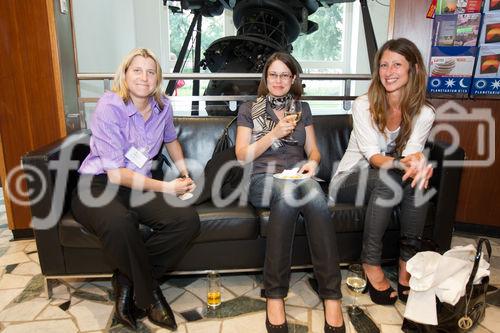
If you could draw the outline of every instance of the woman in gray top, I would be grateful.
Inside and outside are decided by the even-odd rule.
[[[324,300],[325,318],[325,332],[345,332],[341,308],[341,278],[334,226],[331,220],[326,198],[320,186],[312,177],[316,172],[321,158],[316,142],[309,104],[299,102],[302,92],[302,85],[300,81],[297,61],[287,53],[275,53],[266,62],[258,90],[258,97],[255,102],[243,104],[239,109],[236,142],[236,156],[241,163],[253,163],[253,170],[250,183],[249,200],[257,208],[270,208],[269,225],[267,229],[267,243],[264,270],[264,294],[267,299],[266,326],[268,332],[288,332],[284,306],[284,299],[288,293],[291,261],[291,252],[297,218],[301,213],[304,217],[314,270],[319,286],[319,296]],[[285,115],[289,108],[302,109],[302,117],[297,121],[296,115]],[[282,172],[293,167],[298,167],[298,173],[286,177]],[[291,132],[298,142],[294,144],[287,143],[286,138]],[[296,104],[301,103],[301,108]]]

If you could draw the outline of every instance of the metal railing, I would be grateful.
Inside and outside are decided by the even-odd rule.
[[[301,99],[309,101],[342,101],[344,111],[350,110],[350,104],[357,96],[351,95],[351,85],[352,81],[368,81],[372,78],[370,74],[342,74],[316,73],[312,74],[304,73],[300,75],[302,81],[313,80],[344,81],[344,95],[332,95],[328,96],[310,95],[304,95]],[[261,79],[261,73],[166,73],[161,77],[165,80],[254,80],[257,81]],[[232,103],[244,101],[250,101],[255,99],[256,95],[229,95],[207,96],[168,96],[172,102],[190,102],[194,101],[213,102],[227,102]],[[114,77],[113,73],[77,73],[77,81],[103,81],[104,90],[111,90],[111,82]],[[84,97],[78,96],[79,112],[85,124],[85,103],[96,103],[99,98],[95,97]]]

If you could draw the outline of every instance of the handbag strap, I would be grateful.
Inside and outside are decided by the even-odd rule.
[[[491,247],[489,240],[485,238],[480,238],[478,241],[477,250],[474,261],[474,265],[470,276],[467,285],[470,291],[472,288],[474,279],[478,270],[479,265],[482,254],[482,250],[483,244],[487,247],[486,248],[488,255],[488,262],[490,261],[491,255],[492,250]]]
[[[227,132],[228,130],[235,121],[237,120],[238,116],[236,116],[225,126],[224,131]]]
[[[238,116],[235,116],[225,127],[221,136],[221,138],[225,136],[227,136],[228,139],[232,146],[232,141],[228,135],[228,133],[229,129],[236,120]]]

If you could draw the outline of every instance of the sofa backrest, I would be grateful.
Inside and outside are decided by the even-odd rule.
[[[201,174],[206,163],[211,159],[217,140],[223,133],[224,129],[231,121],[235,117],[229,116],[212,116],[208,117],[174,117],[174,122],[179,141],[183,149],[184,155],[186,159],[196,160],[196,164],[188,161],[188,167],[191,173],[195,175]],[[229,130],[230,138],[235,144],[236,122],[234,122]]]
[[[174,121],[178,136],[179,141],[183,149],[186,158],[197,160],[189,166],[190,170],[196,174],[199,174],[210,159],[218,139],[223,133],[225,126],[230,123],[233,117],[175,117]],[[335,162],[340,161],[347,146],[352,126],[351,115],[326,115],[324,116],[314,116],[313,119],[318,144],[322,158],[318,177],[328,181],[331,177]],[[234,122],[229,129],[230,138],[235,144],[236,122]]]
[[[217,117],[211,117],[174,117],[174,121],[178,135],[179,141],[182,147],[186,158],[197,161],[193,167],[198,168],[198,174],[203,171],[203,168],[211,157],[217,141],[222,134],[226,126],[234,118],[225,116]],[[51,197],[57,175],[49,166],[49,161],[58,161],[62,153],[69,151],[70,160],[82,162],[89,152],[90,131],[85,130],[71,134],[66,138],[28,153],[23,158],[23,163],[40,169],[50,190],[47,196],[43,196],[42,200],[32,207],[35,216],[46,217],[51,208]],[[322,158],[318,177],[328,181],[331,177],[334,164],[340,160],[347,146],[351,128],[350,115],[329,115],[327,116],[315,116],[314,121],[317,139]],[[72,192],[78,181],[79,175],[74,166],[68,166],[69,172],[65,190],[63,212],[68,211]],[[39,178],[35,177],[34,181],[29,181],[27,185],[37,193],[44,186]],[[229,129],[230,138],[235,144],[236,123],[235,121]],[[196,170],[189,166],[194,175]]]

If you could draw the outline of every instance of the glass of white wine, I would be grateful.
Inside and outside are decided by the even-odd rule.
[[[292,100],[289,106],[286,111],[285,109],[284,115],[285,117],[294,115],[296,116],[295,121],[294,119],[296,125],[301,119],[302,115],[302,102],[299,100]],[[281,140],[290,145],[297,145],[298,141],[293,137],[294,130],[289,135]]]
[[[361,294],[364,290],[367,284],[366,277],[365,273],[361,264],[352,264],[348,266],[348,271],[346,281],[347,286],[350,291],[354,294],[354,298],[353,303],[349,310],[352,314],[355,314],[363,311],[356,305],[357,301],[357,296]]]

